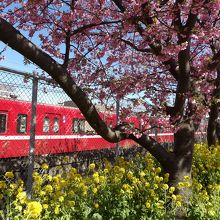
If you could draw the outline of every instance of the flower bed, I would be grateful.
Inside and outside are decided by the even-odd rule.
[[[195,145],[195,155],[193,167],[193,183],[189,183],[189,177],[185,176],[183,182],[179,183],[178,188],[192,188],[192,197],[187,206],[183,206],[181,195],[174,195],[175,187],[169,187],[167,183],[169,175],[163,172],[157,162],[149,155],[144,156],[139,154],[132,160],[126,161],[123,157],[119,157],[113,166],[104,158],[105,167],[102,169],[97,169],[98,165],[91,163],[85,176],[80,175],[74,167],[69,172],[52,176],[46,173],[45,174],[33,173],[34,183],[32,200],[28,200],[24,188],[24,184],[22,180],[15,180],[12,172],[6,172],[4,176],[5,180],[0,181],[0,215],[2,219],[40,219],[120,219],[174,219],[176,212],[179,208],[185,209],[188,219],[218,219],[220,215],[220,147],[209,149],[204,145]],[[47,171],[48,167],[47,164],[43,164],[42,169]]]

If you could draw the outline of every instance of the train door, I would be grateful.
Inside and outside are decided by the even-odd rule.
[[[41,148],[39,153],[47,154],[54,153],[62,152],[62,144],[61,127],[62,129],[61,123],[62,123],[60,114],[49,113],[45,113],[45,114],[43,118],[43,123],[42,132],[43,134],[41,142]]]
[[[5,135],[7,135],[8,131],[7,133],[8,127],[8,112],[4,111],[0,111],[0,158],[4,157],[8,152],[8,146],[9,144],[7,140],[5,140]]]

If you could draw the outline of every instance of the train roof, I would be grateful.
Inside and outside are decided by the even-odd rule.
[[[61,107],[67,109],[74,109],[79,110],[79,109],[74,102],[74,105],[73,103],[72,105],[73,101],[66,101],[61,104],[58,103],[58,104],[39,103],[37,103],[38,106],[42,106],[55,107]],[[21,100],[14,98],[10,98],[0,97],[0,100],[4,100],[4,101],[17,103],[22,104],[22,103],[31,105],[31,101]],[[105,110],[103,106],[97,105],[96,107],[99,113],[100,112],[105,112],[110,114],[114,114],[114,112],[111,112],[107,110]]]

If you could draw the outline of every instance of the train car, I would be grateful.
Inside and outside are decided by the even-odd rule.
[[[78,108],[65,106],[39,104],[37,105],[36,124],[35,147],[35,155],[41,155],[67,153],[71,152],[101,149],[108,148],[113,148],[117,145],[106,141],[100,136],[96,134],[86,121]],[[31,102],[29,102],[10,99],[2,99],[0,101],[0,158],[21,157],[28,156],[29,152],[30,140]],[[156,138],[160,142],[173,142],[173,133],[170,131],[157,132],[155,136],[155,132],[148,135]],[[116,126],[116,115],[111,113],[107,114],[103,112],[99,112],[101,117],[111,127]],[[122,147],[129,147],[135,145],[135,142],[129,140],[125,140],[118,143]],[[136,127],[139,127],[139,122],[137,118],[133,116],[126,121]]]

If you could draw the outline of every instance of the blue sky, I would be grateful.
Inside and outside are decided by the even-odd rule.
[[[8,74],[0,71],[0,83],[8,85],[11,87],[12,91],[18,95],[20,99],[28,101],[32,100],[31,99],[31,82],[23,84],[23,77],[12,75],[14,74]],[[6,57],[5,58],[4,60],[0,61],[0,66],[6,67],[20,71],[24,71],[24,72],[32,74],[34,70],[40,73],[41,73],[41,70],[35,65],[31,64],[25,65],[24,62],[24,57],[17,52],[13,50],[9,47],[7,47],[6,51],[2,54]],[[44,87],[40,82],[39,85],[39,90],[38,88],[39,94],[38,101],[42,103],[55,104],[61,103],[65,101],[70,100],[68,96],[58,88],[55,89],[51,86],[45,85]],[[0,44],[0,51],[4,50],[5,45],[1,41]],[[22,85],[24,85],[28,88],[23,88]],[[46,88],[46,93],[44,92],[45,90]]]
[[[18,70],[32,73],[35,70],[37,70],[37,66],[29,64],[30,65],[24,65],[24,57],[17,52],[13,50],[8,46],[5,52],[3,52],[3,54],[5,57],[5,59],[1,61],[0,60],[0,65],[6,67],[7,67]],[[4,49],[5,45],[4,43],[0,42],[0,51],[2,51]]]

